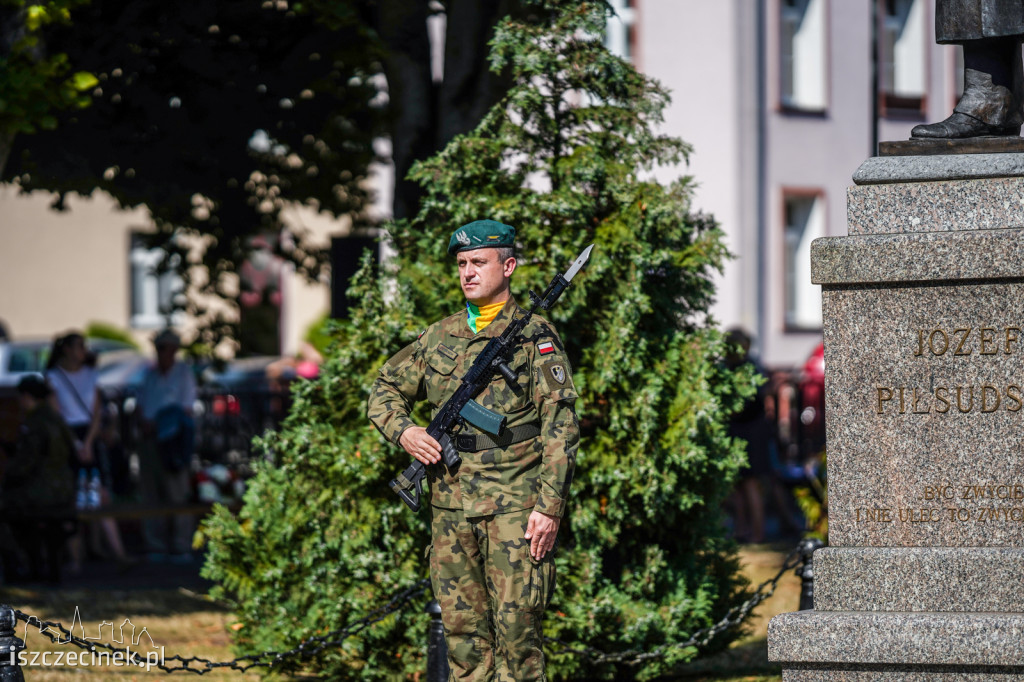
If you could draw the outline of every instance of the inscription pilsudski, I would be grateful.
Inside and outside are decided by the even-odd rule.
[[[991,483],[949,482],[922,486],[904,506],[859,506],[854,508],[854,524],[867,524],[1024,523],[1024,483],[1009,482]],[[1020,412],[1024,406],[1024,386],[1016,384],[966,382],[960,385],[941,385],[925,387],[894,385],[875,385],[873,398],[874,413],[881,415],[968,413]],[[973,357],[982,362],[1024,353],[1022,329],[1014,326],[966,327],[915,329],[908,350],[913,359]]]
[[[1024,406],[1024,388],[1016,384],[980,383],[982,384],[943,385],[926,388],[896,385],[875,387],[875,413],[921,414],[958,412],[967,413],[1019,412]],[[974,357],[1010,356],[1024,351],[1021,341],[1021,328],[1016,326],[994,327],[977,327],[916,329],[911,349],[913,358]]]

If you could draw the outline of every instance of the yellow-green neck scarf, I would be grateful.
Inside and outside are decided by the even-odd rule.
[[[467,319],[469,327],[474,333],[479,333],[485,328],[494,320],[498,313],[505,305],[504,301],[486,305],[479,307],[467,301],[467,308],[468,314]]]

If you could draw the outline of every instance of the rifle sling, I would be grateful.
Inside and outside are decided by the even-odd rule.
[[[488,434],[466,435],[455,435],[455,445],[457,450],[463,452],[474,452],[497,448],[505,448],[511,445],[538,437],[541,432],[539,423],[531,423],[504,429],[499,437],[495,437]]]

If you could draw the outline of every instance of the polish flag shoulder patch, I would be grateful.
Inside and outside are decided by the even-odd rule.
[[[552,342],[548,341],[544,341],[537,344],[537,348],[538,352],[542,355],[553,353],[555,349]]]

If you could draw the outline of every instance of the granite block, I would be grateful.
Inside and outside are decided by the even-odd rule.
[[[954,281],[1024,277],[1024,229],[1011,229],[905,234],[883,234],[842,237],[818,238],[811,243],[812,282],[816,284],[850,284],[895,282]]]
[[[768,654],[771,661],[790,663],[890,664],[906,665],[1007,666],[1024,668],[1024,614],[964,613],[835,612],[801,611],[778,615],[770,621],[768,635]]]
[[[1024,153],[948,154],[930,156],[878,156],[867,159],[853,174],[853,180],[856,185],[904,183],[914,183],[941,180],[1020,177],[1024,175]]]
[[[800,664],[793,664],[782,671],[782,682],[984,682],[1018,682],[1024,678],[1024,668],[1016,667],[970,666],[934,666],[884,665]]]
[[[1024,550],[1016,549],[973,547],[969,548],[927,547],[891,548],[861,547],[837,548],[828,546],[814,553],[814,609],[824,611],[916,611],[1024,613]]]
[[[891,185],[870,185],[849,187],[847,193],[848,235],[938,231],[996,229],[1008,227],[1024,227],[1024,178],[999,178],[940,181]]]
[[[815,553],[815,610],[779,615],[768,626],[769,659],[784,663],[784,680],[1024,680],[1024,423],[1024,154],[1009,154],[875,159],[862,166],[848,195],[849,237],[816,240],[812,248],[812,278],[822,285],[829,493],[829,548]]]
[[[999,281],[953,284],[878,284],[823,287],[829,494],[830,545],[834,547],[893,546],[1024,547],[1024,329],[1024,282]]]

